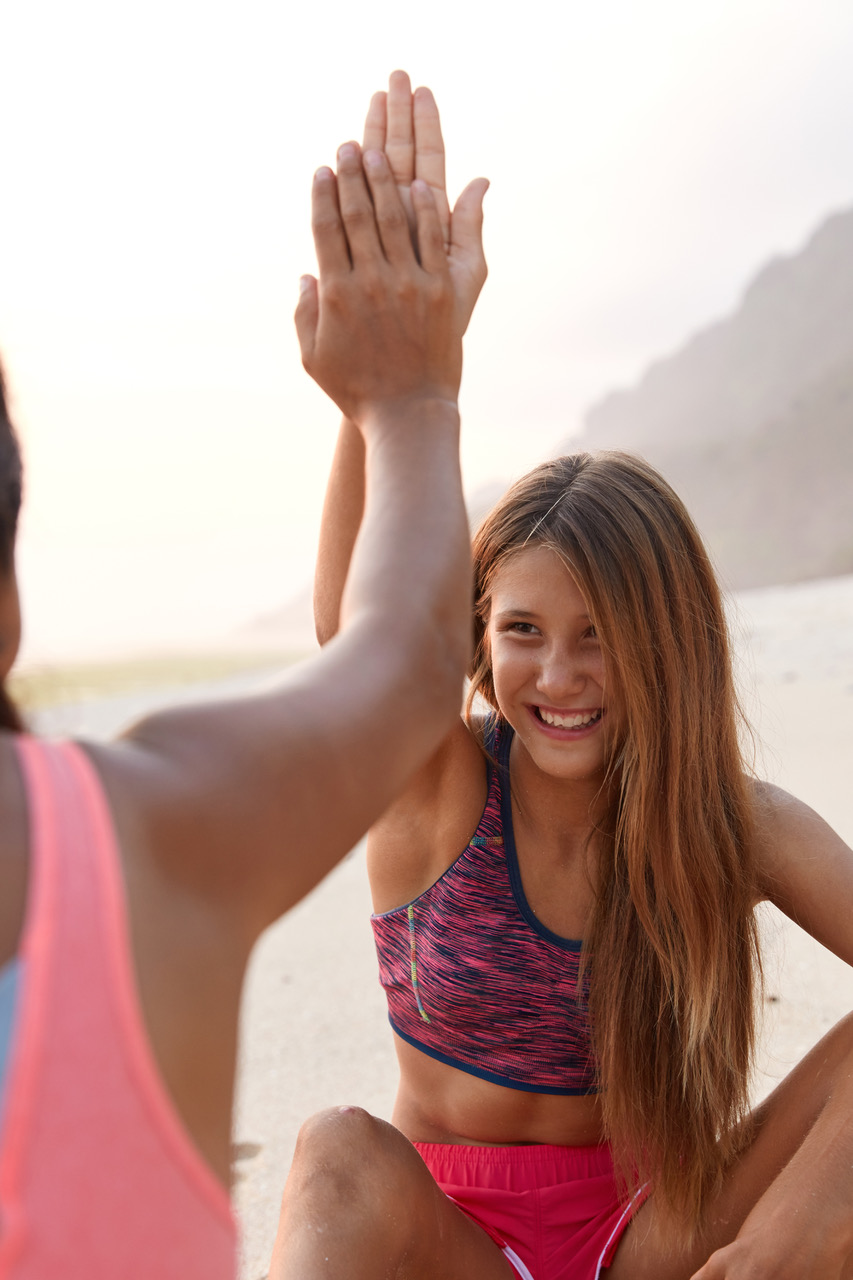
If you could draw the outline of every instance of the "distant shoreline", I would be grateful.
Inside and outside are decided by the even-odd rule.
[[[24,715],[62,706],[72,706],[151,691],[159,693],[281,670],[318,652],[310,627],[309,599],[300,597],[272,620],[264,621],[261,634],[226,637],[216,645],[96,658],[92,660],[23,661],[13,671],[7,687]],[[808,678],[842,676],[853,683],[853,574],[725,592],[735,652],[748,685]]]
[[[155,689],[173,689],[225,680],[241,675],[286,668],[307,656],[307,651],[285,650],[241,650],[237,648],[220,652],[180,652],[143,655],[87,662],[32,663],[12,672],[8,684],[9,692],[24,715],[50,708],[94,701]]]

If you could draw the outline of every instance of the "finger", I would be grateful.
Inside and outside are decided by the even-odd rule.
[[[457,200],[452,213],[450,238],[451,254],[473,264],[481,260],[485,264],[482,240],[483,216],[483,202],[490,184],[486,178],[477,178],[467,185]]]
[[[414,139],[414,176],[427,182],[433,190],[436,200],[439,217],[445,234],[445,239],[449,242],[450,212],[446,192],[445,151],[438,109],[432,91],[425,87],[419,87],[414,91],[412,108]]]
[[[464,332],[487,276],[487,269],[482,240],[483,212],[483,200],[489,185],[487,179],[476,179],[465,188],[455,205],[451,221],[451,241],[448,256],[457,299],[458,319]]]
[[[410,185],[414,177],[414,129],[413,125],[411,84],[407,72],[397,70],[391,73],[387,98],[387,114],[385,148],[396,182],[404,186]]]
[[[338,201],[337,182],[333,172],[325,166],[315,172],[312,188],[312,229],[319,268],[321,277],[350,269],[350,256]]]
[[[364,153],[364,165],[374,209],[375,220],[383,250],[388,261],[395,264],[414,263],[415,258],[408,218],[386,156],[380,151],[373,150]]]
[[[318,282],[313,276],[305,275],[300,278],[300,295],[294,316],[294,320],[303,363],[308,367],[314,348],[318,317]]]
[[[379,91],[372,96],[365,121],[363,144],[364,153],[370,150],[384,151],[386,143],[387,111],[387,95],[385,91]]]
[[[725,1263],[719,1260],[724,1256],[722,1251],[716,1251],[698,1271],[693,1274],[690,1280],[723,1280],[726,1274]]]
[[[433,191],[425,181],[418,179],[412,183],[412,201],[416,219],[419,254],[421,266],[429,273],[441,273],[448,270],[447,258],[439,216]]]
[[[361,261],[372,261],[382,256],[382,252],[371,198],[365,178],[360,151],[357,143],[349,142],[342,145],[338,152],[337,184],[340,213],[353,265]]]

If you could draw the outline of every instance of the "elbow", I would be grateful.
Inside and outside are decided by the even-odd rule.
[[[321,589],[315,587],[313,599],[313,610],[315,633],[319,645],[323,647],[331,641],[338,632],[340,628],[339,609],[337,603],[332,604]]]
[[[460,716],[464,701],[464,683],[469,653],[468,637],[460,629],[440,626],[436,618],[426,618],[422,612],[418,617],[399,617],[375,616],[361,619],[351,627],[347,625],[345,633],[360,655],[353,660],[359,674],[359,688],[366,702],[379,714],[387,714],[394,720],[406,723],[411,745],[420,743],[419,751],[432,751]],[[401,708],[406,710],[401,720]]]
[[[441,627],[432,632],[432,644],[421,654],[419,675],[415,681],[422,704],[420,715],[425,723],[433,722],[436,733],[448,729],[461,713],[464,700],[464,685],[470,662],[470,629]]]
[[[335,628],[327,625],[325,621],[318,618],[315,614],[315,635],[319,645],[323,647],[330,642],[336,633]]]

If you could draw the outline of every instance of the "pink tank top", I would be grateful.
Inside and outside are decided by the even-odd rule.
[[[91,763],[78,746],[18,738],[30,814],[30,889],[20,955],[24,962],[0,1120],[0,1280],[84,1280],[232,1280],[236,1272],[236,1232],[227,1194],[191,1142],[165,1090],[149,1045],[136,993],[119,853],[104,793]]]

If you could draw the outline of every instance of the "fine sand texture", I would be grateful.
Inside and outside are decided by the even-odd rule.
[[[389,1118],[396,1081],[396,1064],[369,926],[370,900],[361,845],[314,893],[264,936],[254,954],[245,997],[240,1080],[235,1125],[235,1200],[243,1230],[241,1280],[262,1280],[267,1274],[281,1194],[299,1124],[316,1110],[348,1102]],[[733,601],[732,618],[744,704],[755,728],[758,747],[757,772],[812,805],[849,842],[853,843],[853,577],[742,593]],[[756,1099],[764,1095],[841,1016],[853,1009],[853,971],[777,912],[765,908],[766,995],[763,1046],[755,1087]]]
[[[389,1117],[397,1070],[373,949],[363,846],[359,846],[317,890],[263,936],[254,953],[245,992],[234,1135],[234,1198],[243,1233],[240,1280],[264,1280],[277,1225],[279,1201],[300,1122],[316,1110],[346,1102]],[[814,807],[849,843],[853,843],[853,577],[740,593],[731,605],[744,705],[757,732],[757,774],[781,785]],[[754,1088],[758,1099],[839,1019],[853,1008],[853,971],[773,910],[764,910],[766,993],[763,1046]],[[105,737],[156,702],[176,701],[174,689],[41,713],[33,719],[46,732]],[[263,683],[254,677],[220,686],[185,691],[184,697],[234,692]]]

